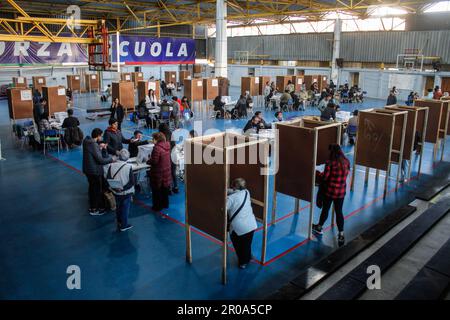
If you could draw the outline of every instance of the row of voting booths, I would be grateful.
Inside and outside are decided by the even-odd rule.
[[[97,74],[84,74],[84,90],[91,92],[96,91],[100,91],[100,82]],[[67,75],[67,87],[73,92],[82,92],[82,76],[78,75]],[[38,90],[43,95],[43,87],[47,86],[46,77],[42,76],[32,76],[32,86],[34,90]],[[27,79],[24,77],[13,77],[13,87],[18,88],[28,88]]]

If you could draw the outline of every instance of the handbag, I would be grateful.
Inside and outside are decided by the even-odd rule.
[[[249,192],[245,191],[245,196],[243,201],[239,208],[236,211],[228,221],[227,226],[227,230],[229,233],[230,229],[231,223],[234,219],[239,213],[242,209],[246,202],[247,197],[248,193]]]

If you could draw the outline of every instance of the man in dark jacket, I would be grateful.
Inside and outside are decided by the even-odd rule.
[[[130,154],[130,158],[133,158],[137,156],[139,151],[139,146],[146,145],[149,143],[148,140],[141,140],[143,135],[143,134],[141,131],[137,130],[134,133],[133,139],[132,137],[130,140],[128,150]]]
[[[80,146],[83,140],[83,133],[79,127],[78,127],[80,123],[78,119],[77,118],[73,116],[73,109],[68,109],[67,114],[68,112],[68,117],[64,119],[62,126],[65,130],[64,136],[64,140],[69,147],[69,148],[73,148],[76,145]]]
[[[109,121],[109,126],[105,132],[104,135],[104,141],[107,146],[107,152],[112,155],[118,155],[119,151],[123,149],[123,144],[129,144],[130,140],[124,138],[121,132],[118,128],[118,121],[114,118],[110,118]]]
[[[335,121],[336,119],[336,107],[337,107],[334,103],[330,102],[331,103],[328,103],[326,108],[321,112],[321,118],[320,116],[321,121],[331,121],[331,120]]]
[[[64,119],[62,126],[62,128],[67,128],[78,127],[80,124],[79,120],[75,117],[73,115],[74,113],[73,109],[68,109],[67,111],[68,117]]]
[[[102,129],[96,128],[92,131],[91,136],[86,137],[83,142],[83,159],[82,170],[88,179],[89,187],[89,214],[94,216],[97,215],[103,215],[105,212],[105,204],[103,194],[104,187],[103,184],[103,166],[107,164],[111,163],[115,160],[106,153],[106,144],[102,143],[99,144],[102,134]]]
[[[249,129],[255,130],[256,133],[259,133],[260,127],[260,118],[256,116],[253,116],[247,123],[244,128],[243,131],[245,134]]]

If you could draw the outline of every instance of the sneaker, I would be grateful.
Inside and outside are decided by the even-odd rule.
[[[323,233],[322,228],[323,227],[317,224],[313,224],[312,227],[312,231],[317,234],[322,235]]]
[[[132,228],[133,228],[133,226],[129,224],[123,227],[120,227],[120,231],[123,232],[128,230]]]
[[[102,215],[106,213],[107,211],[107,210],[103,208],[104,209],[99,209],[98,211],[99,215]]]
[[[247,265],[248,264],[242,264],[238,266],[240,267],[238,268],[242,269],[246,269]]]
[[[99,211],[96,209],[89,209],[89,214],[92,216],[97,216],[99,215]]]
[[[339,245],[343,245],[345,243],[345,239],[344,234],[343,232],[340,232],[338,236],[338,243]]]

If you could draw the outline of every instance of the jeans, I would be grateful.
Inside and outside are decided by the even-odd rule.
[[[116,213],[117,223],[119,227],[126,227],[128,224],[128,218],[131,205],[131,202],[132,194],[129,194],[125,195],[115,195],[116,205]]]
[[[332,203],[334,203],[335,210],[336,214],[336,222],[339,232],[343,232],[344,228],[344,221],[343,212],[342,210],[343,206],[344,198],[337,199],[333,199],[326,196],[324,196],[323,201],[322,211],[320,216],[319,225],[323,226],[325,222],[328,218],[329,209],[330,209]]]
[[[251,249],[254,231],[252,231],[246,234],[239,236],[233,231],[230,236],[232,242],[238,257],[238,261],[239,265],[248,264],[252,258]]]
[[[105,207],[103,192],[103,178],[101,175],[97,175],[87,174],[87,177],[89,185],[88,193],[89,195],[89,208],[92,209],[104,209]]]
[[[172,160],[171,164],[171,168],[172,182],[172,188],[174,189],[178,189],[178,185],[176,173],[176,165]]]

